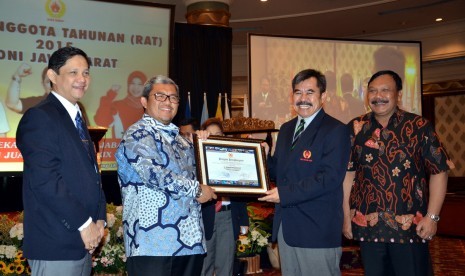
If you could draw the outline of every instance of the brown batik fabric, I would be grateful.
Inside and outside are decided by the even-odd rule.
[[[410,243],[419,242],[425,242],[416,234],[415,227],[427,212],[427,191],[428,187],[427,176],[431,174],[437,174],[453,168],[453,164],[440,141],[430,122],[418,115],[397,109],[390,119],[385,128],[376,120],[373,113],[369,113],[356,118],[348,124],[351,130],[352,150],[348,170],[356,172],[350,198],[353,234],[355,240],[375,242]]]

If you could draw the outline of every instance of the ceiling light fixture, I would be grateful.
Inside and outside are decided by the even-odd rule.
[[[444,19],[440,18],[436,18],[435,20],[436,22],[440,22]]]
[[[259,0],[262,2],[267,2],[269,0]]]

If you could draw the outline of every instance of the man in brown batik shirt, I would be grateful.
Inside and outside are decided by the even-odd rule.
[[[379,71],[369,79],[367,99],[372,112],[353,119],[348,125],[351,131],[351,157],[344,183],[344,220],[343,233],[346,238],[360,241],[361,253],[366,275],[426,275],[432,270],[427,243],[436,234],[439,215],[445,196],[447,185],[447,171],[454,167],[430,122],[418,115],[399,109],[398,104],[401,98],[402,81],[398,74],[392,71]]]

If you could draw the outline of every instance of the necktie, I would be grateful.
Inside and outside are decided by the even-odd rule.
[[[291,151],[294,148],[296,143],[304,129],[305,122],[304,119],[301,119],[296,131],[294,135],[294,137],[292,142]]]
[[[80,114],[80,112],[77,112],[75,119],[76,125],[80,138],[83,143],[84,147],[86,150],[89,156],[90,157],[91,157],[93,153],[91,152],[90,145],[90,139],[88,138],[89,136],[87,135],[84,123]]]

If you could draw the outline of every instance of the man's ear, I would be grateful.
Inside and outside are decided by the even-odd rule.
[[[148,101],[147,101],[148,99],[146,97],[142,96],[141,98],[140,96],[140,101],[141,103],[145,110],[146,108],[147,110]]]
[[[324,103],[327,101],[327,96],[328,92],[326,91],[322,93],[321,94],[321,102]]]
[[[57,73],[53,70],[52,69],[48,69],[46,75],[47,73],[47,76],[52,83],[53,84],[56,84]],[[53,85],[52,86],[53,89]]]

